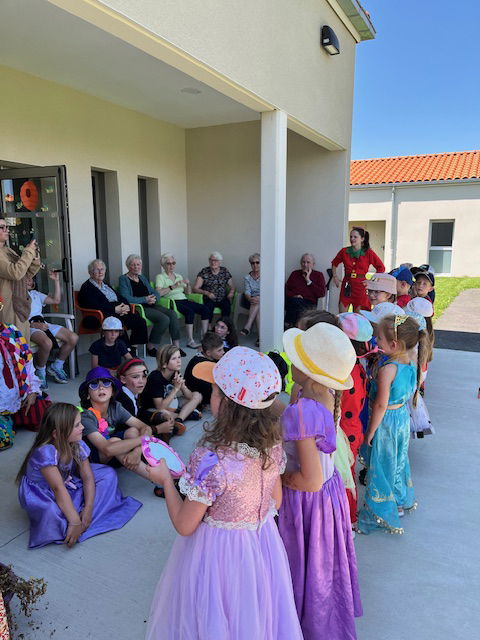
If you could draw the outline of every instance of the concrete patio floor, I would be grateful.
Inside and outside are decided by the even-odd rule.
[[[478,533],[480,529],[480,490],[478,456],[478,430],[480,423],[480,401],[477,396],[480,379],[480,354],[438,349],[428,374],[426,400],[437,434],[411,443],[410,454],[415,487],[419,506],[416,512],[404,518],[405,536],[395,536],[379,533],[355,538],[364,614],[357,622],[359,640],[450,640],[454,639],[471,640],[478,637],[478,627],[480,583]],[[74,640],[114,638],[118,640],[139,640],[143,637],[153,591],[175,536],[163,500],[154,497],[150,484],[126,471],[119,471],[119,482],[123,492],[144,502],[142,509],[123,529],[91,539],[71,549],[54,545],[39,550],[28,550],[28,520],[18,503],[13,479],[34,435],[28,432],[18,432],[14,449],[0,454],[1,516],[0,537],[0,562],[14,565],[15,572],[24,577],[43,577],[49,586],[39,608],[29,621],[18,615],[19,631],[26,640]],[[185,460],[202,432],[202,423],[189,423],[186,435],[171,441]],[[51,385],[52,399],[77,402],[77,384]],[[149,358],[149,367],[154,368],[154,360]]]

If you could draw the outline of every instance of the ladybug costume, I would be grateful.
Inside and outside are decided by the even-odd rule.
[[[355,252],[351,246],[342,248],[335,257],[332,262],[332,266],[336,267],[342,262],[344,266],[345,274],[341,284],[340,302],[347,310],[351,303],[354,309],[362,308],[368,310],[372,308],[366,292],[366,288],[364,284],[369,267],[373,266],[377,272],[385,272],[385,267],[383,263],[374,251],[370,248],[366,250],[361,249]]]

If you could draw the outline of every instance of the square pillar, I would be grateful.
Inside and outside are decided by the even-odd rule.
[[[282,337],[284,329],[285,246],[286,220],[286,182],[287,160],[287,116],[283,111],[262,112],[261,119],[261,267],[260,346],[263,352],[273,349],[282,350]]]

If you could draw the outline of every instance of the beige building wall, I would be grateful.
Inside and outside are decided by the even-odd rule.
[[[185,174],[185,133],[183,129],[154,119],[39,78],[4,67],[0,67],[0,81],[3,87],[7,87],[10,98],[0,101],[0,120],[3,124],[0,142],[0,160],[4,163],[18,163],[41,166],[66,165],[74,283],[76,289],[87,277],[87,264],[95,255],[95,237],[91,179],[91,168],[114,172],[108,176],[118,187],[118,227],[112,230],[118,237],[118,250],[112,258],[114,267],[108,277],[115,284],[124,267],[124,260],[129,253],[140,251],[137,176],[158,179],[157,197],[160,213],[160,224],[156,231],[157,259],[163,250],[173,251],[177,257],[179,270],[186,271],[188,253]]]
[[[222,74],[345,148],[349,145],[351,122],[355,51],[355,40],[326,0],[304,0],[300,3],[288,0],[163,0],[106,0],[101,3],[116,10],[162,37]],[[329,56],[320,46],[320,29],[325,23],[333,28],[340,41],[341,55]]]
[[[260,127],[257,122],[194,129],[187,131],[187,183],[189,268],[192,278],[207,262],[209,252],[219,250],[224,255],[224,265],[230,269],[239,289],[243,291],[243,276],[249,271],[248,256],[260,248]],[[289,132],[287,144],[288,153],[287,168],[287,210],[285,276],[298,267],[301,254],[308,251],[315,254],[318,268],[325,273],[338,249],[342,246],[346,213],[346,174],[349,161],[346,152],[328,152],[293,132]],[[262,269],[268,269],[268,264],[262,264]],[[333,308],[336,293],[332,293]]]
[[[394,191],[393,210],[397,217],[397,223],[392,226],[392,187],[378,188],[351,189],[350,194],[349,219],[350,223],[360,221],[385,221],[385,253],[387,270],[403,262],[411,262],[415,264],[429,263],[430,221],[454,220],[454,230],[452,252],[451,276],[480,276],[480,261],[478,249],[480,241],[480,183],[460,183],[419,186],[396,186]],[[393,233],[395,227],[397,232]]]

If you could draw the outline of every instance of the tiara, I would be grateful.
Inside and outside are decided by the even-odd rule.
[[[409,316],[405,315],[395,315],[394,322],[394,327],[395,339],[397,339],[397,328],[404,323],[405,323]]]

